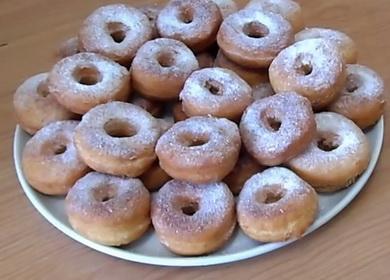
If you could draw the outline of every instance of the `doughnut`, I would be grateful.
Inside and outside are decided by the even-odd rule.
[[[230,60],[219,50],[216,57],[214,64],[215,67],[219,67],[228,69],[233,71],[249,84],[251,86],[253,86],[259,83],[264,82],[269,82],[268,73],[268,69],[252,69],[244,67],[241,66],[235,63]]]
[[[385,100],[384,97],[384,84],[382,79],[376,72],[365,66],[359,65],[353,65],[351,64],[346,66],[347,82],[341,92],[341,95],[330,105],[329,110],[343,115],[355,122],[362,130],[372,125],[380,118],[384,111]]]
[[[359,175],[367,168],[370,158],[370,146],[367,138],[358,126],[345,117],[339,114],[331,112],[323,112],[315,115],[317,127],[317,137],[312,141],[307,149],[302,153],[288,162],[288,166],[301,177],[311,185],[319,192],[332,192],[347,187],[353,183],[358,175]]]
[[[146,97],[151,99],[162,100],[168,100],[177,98],[183,86],[185,81],[192,72],[199,68],[198,62],[195,56],[188,47],[181,42],[172,39],[160,38],[145,43],[138,51],[136,56],[133,61],[131,73],[133,85],[135,90]]]
[[[240,130],[243,143],[248,152],[262,165],[271,166],[280,165],[304,151],[315,136],[316,130],[314,115],[308,100],[294,92],[284,92],[258,100],[251,104],[247,109],[242,117],[240,124]]]
[[[280,14],[282,16],[291,24],[294,33],[298,32],[304,28],[304,23],[302,11],[300,6],[297,2],[290,0],[252,0],[246,5],[245,9],[250,9],[266,11]]]
[[[150,210],[150,195],[139,179],[119,177],[95,172],[91,172],[76,182],[74,186],[69,192],[65,200],[65,206],[69,221],[74,230],[91,240],[104,245],[115,246],[125,245],[141,237],[149,227],[151,221],[149,212]]]
[[[55,96],[59,103],[72,112],[79,114],[84,114],[95,106],[115,100],[124,101],[128,99],[130,92],[130,75],[126,68],[99,54],[89,53],[84,52],[65,58],[56,63],[48,76],[48,86],[49,92]]]
[[[56,121],[73,119],[77,116],[59,104],[54,96],[48,92],[47,81],[48,73],[40,73],[29,78],[18,87],[13,97],[13,101],[16,117],[20,126],[29,134],[33,134],[43,127],[52,122]]]
[[[180,102],[178,102],[173,105],[172,115],[173,114],[174,121],[177,122],[182,121],[188,118],[188,117],[184,112],[182,107],[182,103]]]
[[[212,116],[226,118],[233,120],[239,120],[243,112],[246,108],[253,100],[251,87],[235,73],[230,70],[222,68],[206,68],[193,72],[186,81],[180,94],[183,110],[187,116]]]
[[[222,21],[222,16],[217,4],[210,0],[199,0],[195,1],[183,0],[171,0],[163,10],[160,13],[157,19],[157,28],[161,37],[169,38],[178,40],[182,42],[195,52],[200,52],[206,49],[215,42],[217,32]]]
[[[342,32],[335,30],[324,28],[306,28],[295,35],[295,41],[300,41],[309,39],[320,38],[328,40],[336,45],[341,53],[345,63],[352,64],[356,64],[358,57],[358,50],[356,45],[354,41],[346,34]]]
[[[270,83],[268,82],[263,82],[265,83],[260,83],[252,87],[252,91],[253,99],[256,100],[257,100],[274,95],[275,93]]]
[[[229,15],[238,11],[238,7],[235,1],[233,0],[212,0],[218,7],[222,15],[223,19],[224,19],[229,16]]]
[[[292,28],[288,21],[278,14],[246,9],[233,14],[226,18],[223,22],[219,30],[217,37],[218,44],[226,57],[241,66],[252,68],[261,68],[268,67],[277,54],[293,42],[294,36]]]
[[[62,59],[63,58],[74,55],[83,51],[81,49],[79,40],[77,36],[76,36],[68,39],[63,42],[62,42],[57,51],[57,56]]]
[[[62,121],[52,122],[38,131],[32,138],[28,140],[24,148],[22,156],[22,163],[23,173],[30,184],[33,188],[41,193],[49,195],[65,195],[78,179],[85,175],[89,170],[80,157],[74,145],[73,139],[75,129],[79,121]]]
[[[211,67],[215,66],[214,65],[214,58],[211,53],[207,52],[203,52],[196,55],[196,56],[199,66],[200,69]]]
[[[152,164],[156,158],[154,150],[157,140],[162,132],[159,122],[147,112],[138,106],[129,103],[119,102],[111,102],[106,104],[100,105],[92,109],[84,115],[75,133],[75,143],[81,157],[88,166],[99,172],[115,175],[120,175],[132,177],[137,177],[146,171]]]
[[[251,177],[245,184],[239,196],[237,204],[237,217],[239,225],[246,235],[260,242],[279,242],[301,237],[316,218],[318,207],[318,198],[316,192],[312,187],[293,172],[286,168],[280,167],[273,167]]]
[[[140,177],[141,180],[146,188],[151,192],[157,191],[159,189],[167,182],[172,179],[171,178],[159,165],[159,161],[155,161],[151,167],[143,174]]]
[[[157,118],[156,120],[160,129],[161,133],[164,133],[173,126],[174,122],[174,121],[169,118]]]
[[[140,11],[146,15],[151,25],[152,29],[152,34],[151,38],[155,38],[159,37],[158,31],[157,29],[156,22],[158,15],[160,12],[162,8],[159,5],[155,4],[148,4],[150,5],[145,5],[139,8]]]
[[[162,116],[163,112],[163,108],[164,109],[162,104],[158,102],[144,98],[140,96],[136,96],[131,102],[131,103],[140,107],[148,112],[153,116],[155,117],[159,117]]]
[[[129,65],[134,57],[137,51],[144,43],[152,38],[153,32],[152,26],[147,16],[139,10],[124,4],[113,4],[98,8],[91,15],[86,18],[81,27],[79,34],[81,45],[87,52],[93,52],[101,54],[123,65]]]
[[[174,124],[158,141],[155,150],[160,163],[161,168],[172,177],[176,179],[197,183],[204,183],[220,181],[233,169],[238,158],[241,145],[241,141],[239,131],[237,125],[229,120],[210,117],[193,117],[188,119]]]
[[[152,200],[151,207],[151,212],[152,222],[160,242],[170,250],[177,254],[184,255],[200,255],[212,252],[223,246],[233,233],[236,223],[235,205],[233,196],[226,185],[222,182],[218,182],[205,184],[196,184],[178,180],[171,180],[163,186]]]
[[[228,186],[231,191],[234,195],[238,195],[240,192],[245,182],[251,177],[255,174],[265,169],[257,161],[242,148],[239,158],[234,168],[223,180]]]
[[[273,61],[269,69],[269,76],[271,84],[275,92],[290,91],[294,91],[308,98],[311,102],[314,109],[317,110],[324,108],[336,99],[346,80],[345,67],[343,60],[337,48],[323,39],[309,39],[307,40],[298,42],[282,51]]]

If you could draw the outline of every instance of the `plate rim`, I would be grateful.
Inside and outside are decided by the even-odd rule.
[[[32,189],[24,177],[21,166],[20,158],[22,151],[20,141],[20,137],[16,137],[23,131],[18,124],[14,132],[13,149],[13,156],[17,177],[24,192],[31,203],[40,214],[51,224],[67,236],[80,243],[99,252],[124,260],[147,264],[165,266],[188,267],[208,266],[234,262],[251,258],[265,254],[283,247],[297,241],[297,239],[285,242],[267,243],[239,252],[230,254],[214,256],[183,257],[179,256],[169,257],[164,257],[146,256],[135,253],[118,248],[101,245],[87,239],[76,232],[70,227],[55,218],[51,212],[40,202],[36,191]],[[380,157],[384,139],[384,118],[383,115],[374,127],[378,126],[380,136],[376,141],[376,145],[371,147],[372,151],[371,158],[369,165],[365,171],[359,178],[357,182],[363,182],[349,191],[332,209],[319,219],[316,219],[304,235],[305,236],[321,227],[342,211],[357,195],[367,183],[371,176],[378,162]]]

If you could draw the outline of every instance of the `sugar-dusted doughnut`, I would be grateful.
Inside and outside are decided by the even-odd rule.
[[[152,200],[151,210],[152,222],[161,243],[174,252],[181,255],[199,255],[213,252],[225,244],[232,234],[236,224],[235,209],[235,205],[233,196],[226,185],[221,182],[202,184],[195,184],[183,181],[175,180],[171,180],[163,186]]]
[[[216,67],[214,68],[206,68],[193,72],[186,81],[179,97],[182,102],[183,110],[187,116],[209,116],[222,117],[234,120],[239,120],[243,112],[246,108],[253,100],[251,87],[247,83],[231,70]]]
[[[172,114],[175,122],[182,121],[188,118],[189,118],[183,110],[182,104],[181,102],[177,102],[173,105]]]
[[[367,168],[370,158],[370,146],[367,138],[358,126],[345,117],[339,114],[331,112],[323,112],[315,115],[317,126],[317,136],[305,151],[289,161],[288,166],[318,191],[325,192],[332,192],[347,187],[353,183],[358,175],[359,175]]]
[[[213,56],[210,52],[201,52],[196,55],[197,61],[198,59],[199,68],[201,69],[211,67],[213,67],[214,63],[214,59],[215,60]]]
[[[140,7],[139,10],[146,15],[149,20],[150,23],[152,28],[152,34],[151,38],[155,38],[159,37],[159,36],[156,24],[157,18],[162,8],[162,7],[157,4],[148,4],[150,5],[145,5]]]
[[[56,121],[73,119],[77,115],[64,108],[48,90],[47,83],[48,73],[40,73],[29,78],[22,83],[17,89],[13,98],[13,103],[17,120],[19,124],[24,130],[30,134],[33,134],[40,129],[49,123]]]
[[[140,178],[146,188],[151,192],[159,190],[164,184],[170,180],[171,180],[171,178],[159,165],[159,163],[157,159],[153,164],[145,173],[140,176]]]
[[[252,91],[253,99],[256,100],[257,100],[274,95],[275,93],[270,83],[269,82],[265,82],[263,83],[259,83],[255,85],[252,87]]]
[[[183,86],[185,81],[192,72],[199,68],[198,62],[192,51],[181,42],[172,39],[162,38],[158,38],[144,44],[138,51],[132,65],[131,73],[134,88],[141,94],[149,98],[160,100],[174,99],[177,98]]]
[[[65,204],[69,221],[74,230],[89,239],[101,244],[112,246],[118,246],[127,244],[141,237],[148,228],[150,224],[150,195],[139,179],[120,177],[95,172],[91,172],[77,181],[66,197]]]
[[[62,59],[63,58],[79,53],[83,51],[81,46],[80,45],[79,37],[75,36],[63,41],[58,48],[57,52],[57,56]]]
[[[273,61],[269,69],[269,76],[271,84],[275,92],[290,91],[294,91],[308,98],[311,102],[314,109],[317,110],[324,108],[336,99],[346,80],[345,67],[342,57],[336,46],[323,39],[310,39],[298,42],[282,51]]]
[[[49,124],[38,131],[25,145],[22,156],[22,165],[24,176],[33,188],[44,194],[51,195],[65,195],[78,179],[85,175],[90,170],[82,160],[74,144],[74,133],[76,126],[80,123],[77,121],[57,121]]]
[[[216,3],[219,8],[223,18],[225,18],[229,16],[229,15],[238,11],[238,7],[235,1],[233,0],[211,0],[215,3]]]
[[[293,92],[284,92],[269,97],[258,100],[251,104],[247,109],[242,117],[240,125],[240,130],[243,143],[248,152],[262,164],[268,166],[272,166],[281,164],[294,157],[306,149],[315,136],[316,130],[314,115],[309,100]]]
[[[159,159],[161,167],[172,177],[176,179],[183,180],[195,183],[202,183],[219,181],[227,175],[233,168],[238,158],[241,145],[240,135],[236,124],[226,119],[209,117],[193,117],[183,121],[175,123],[166,133],[161,136],[156,146],[156,153]]]

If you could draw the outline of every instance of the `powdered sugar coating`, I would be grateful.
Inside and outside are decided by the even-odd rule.
[[[130,78],[129,73],[126,68],[99,54],[89,53],[86,52],[67,57],[56,63],[49,74],[48,81],[49,92],[55,95],[58,101],[70,110],[80,114],[86,113],[90,109],[100,104],[115,100],[126,100],[130,91]],[[82,84],[76,79],[75,74],[81,69],[90,69],[96,72],[100,78],[95,84],[91,85]]]
[[[99,53],[121,63],[130,63],[139,47],[152,37],[152,27],[147,16],[137,9],[124,4],[113,4],[98,8],[85,20],[80,30],[79,35],[80,40],[83,47],[86,51]],[[125,38],[120,42],[116,42],[111,34],[119,31],[123,32]]]
[[[207,68],[193,72],[186,81],[180,95],[184,112],[189,116],[204,115],[211,115],[217,117],[225,117],[231,119],[235,119],[239,118],[244,110],[253,101],[250,86],[236,74],[230,70],[216,67],[214,68]],[[219,91],[213,94],[212,90]]]
[[[238,7],[235,1],[233,0],[212,0],[213,2],[217,4],[221,12],[223,18],[225,18],[231,14],[238,11]]]
[[[206,234],[216,231],[225,224],[234,221],[234,201],[233,196],[226,185],[221,182],[205,184],[194,184],[177,180],[171,180],[163,186],[152,200],[152,207],[151,211],[153,225],[158,233],[165,235],[169,234],[171,238],[182,240],[197,240],[201,238]],[[183,213],[182,208],[194,203],[198,204],[198,210],[192,215],[187,215]]]
[[[149,203],[150,195],[139,179],[119,177],[95,172],[90,172],[85,176],[78,180],[68,194],[66,198],[66,209],[68,214],[75,214],[83,219],[87,219],[91,222],[99,222],[109,224],[114,224],[125,219],[138,219],[140,204],[144,207],[144,202]],[[109,187],[111,190],[111,195],[107,201],[101,201],[95,197],[95,193],[107,191]]]
[[[265,170],[252,176],[244,185],[244,186],[240,193],[237,203],[237,212],[245,215],[263,217],[271,217],[274,215],[288,215],[287,207],[289,203],[292,203],[314,193],[314,191],[312,187],[293,172],[286,168],[282,167],[274,167]],[[282,193],[282,198],[274,203],[266,203],[259,201],[258,196],[261,192],[265,192],[275,190],[278,192]]]
[[[346,63],[357,63],[358,52],[357,47],[354,41],[346,34],[340,31],[326,28],[307,28],[295,34],[295,41],[299,41],[316,38],[320,38],[325,39],[336,45],[341,53]]]
[[[283,17],[278,14],[246,9],[233,14],[226,18],[222,24],[218,33],[217,39],[220,47],[228,58],[241,65],[249,67],[261,67],[268,66],[278,53],[293,42],[293,34],[291,26]],[[263,25],[262,37],[253,36],[251,37],[245,33],[245,27],[254,23]]]
[[[240,130],[243,142],[248,152],[260,162],[265,165],[278,165],[299,154],[310,142],[315,134],[315,129],[314,116],[309,101],[305,98],[293,92],[285,92],[261,99],[256,101],[249,106],[242,117],[240,125]],[[273,121],[280,123],[280,127],[276,129],[271,127]]]
[[[265,83],[260,83],[253,86],[252,89],[252,93],[254,100],[257,100],[274,95],[275,93],[270,83],[268,82],[263,82]]]
[[[336,101],[331,104],[329,108],[330,110],[343,115],[352,120],[362,128],[364,128],[376,121],[380,116],[383,113],[385,101],[384,96],[384,84],[382,78],[374,71],[366,66],[354,64],[351,64],[346,66],[347,82]]]
[[[78,147],[88,147],[89,151],[99,157],[111,157],[118,158],[130,161],[141,157],[145,154],[154,154],[154,147],[161,132],[160,126],[156,119],[147,112],[138,106],[129,103],[119,102],[112,102],[95,107],[83,116],[82,120],[76,130],[76,143]],[[106,123],[113,120],[118,120],[127,124],[134,129],[135,135],[128,137],[112,137],[106,132],[105,127]]]
[[[70,56],[71,56],[80,52],[81,52],[81,48],[82,49],[80,45],[79,38],[76,36],[74,36],[64,41],[59,47],[57,53],[58,57],[63,58]]]
[[[172,0],[167,5],[160,13],[157,19],[157,27],[160,34],[163,37],[175,39],[183,42],[192,49],[197,52],[205,49],[215,41],[215,37],[222,20],[222,15],[217,5],[212,0],[199,0],[195,1],[179,0]]]
[[[368,139],[360,129],[350,120],[339,114],[331,112],[323,112],[315,115],[317,127],[317,135],[304,152],[288,162],[288,165],[299,174],[304,176],[312,174],[316,177],[325,178],[325,181],[333,182],[333,176],[339,176],[341,171],[345,177],[337,181],[345,181],[341,183],[350,184],[355,177],[366,168],[369,160],[369,153],[370,151]],[[330,151],[324,151],[318,147],[318,141],[322,138],[329,142],[333,145],[337,144],[336,148]],[[314,181],[312,184],[315,187],[327,187],[318,185]]]
[[[251,0],[245,7],[245,9],[249,9],[267,11],[279,14],[289,21],[293,28],[296,33],[303,28],[303,17],[300,5],[296,2],[291,0]]]
[[[280,52],[278,56],[273,61],[269,69],[269,75],[272,86],[276,92],[287,91],[294,91],[308,98],[314,107],[322,107],[330,103],[338,93],[345,81],[344,64],[343,60],[337,48],[324,39],[310,39],[298,42]]]
[[[13,97],[13,102],[16,115],[19,123],[23,128],[25,130],[31,134],[33,134],[38,130],[50,123],[55,121],[66,120],[74,117],[76,115],[66,109],[60,104],[58,102],[54,96],[48,92],[47,83],[48,73],[40,73],[29,78],[22,83],[17,89]]]
[[[162,8],[161,6],[155,3],[153,4],[145,5],[140,7],[139,10],[146,15],[149,20],[150,23],[152,28],[152,38],[155,38],[159,36],[156,24],[157,18]]]

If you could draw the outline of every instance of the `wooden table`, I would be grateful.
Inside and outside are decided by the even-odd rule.
[[[76,33],[81,21],[96,7],[106,1],[15,0],[11,1],[0,1],[0,142],[0,279],[212,279],[222,277],[226,279],[390,279],[390,187],[390,139],[386,137],[380,161],[370,181],[353,203],[332,221],[314,233],[285,248],[266,255],[237,263],[203,268],[166,268],[123,261],[94,251],[70,239],[50,225],[33,207],[23,193],[15,174],[12,156],[12,143],[15,124],[12,105],[12,96],[15,89],[21,82],[32,74],[49,70],[55,59],[53,55],[57,45],[63,40]],[[331,0],[323,1],[301,0],[308,25],[326,26],[344,30],[354,38],[360,49],[360,62],[377,70],[383,77],[386,84],[390,86],[390,20],[390,2],[386,0]],[[390,122],[387,114],[386,125]]]

